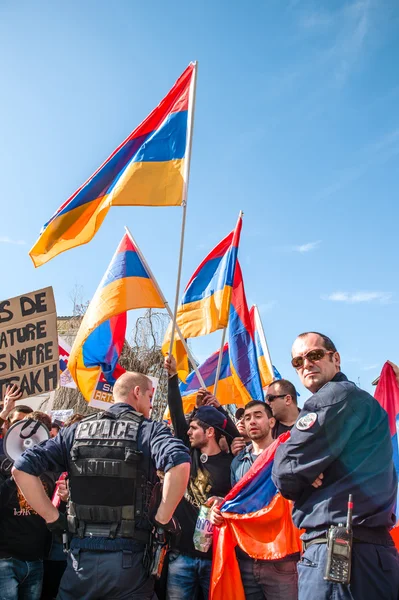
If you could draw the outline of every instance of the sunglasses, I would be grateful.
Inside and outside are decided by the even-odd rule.
[[[317,349],[307,352],[306,355],[293,357],[291,361],[292,366],[296,369],[302,368],[306,359],[312,362],[316,362],[321,360],[328,354],[334,354],[334,351],[329,351],[322,349]]]
[[[288,394],[281,394],[277,395],[267,394],[265,398],[267,402],[272,402],[277,398],[282,398],[286,396]]]

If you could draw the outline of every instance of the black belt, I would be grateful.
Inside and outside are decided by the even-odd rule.
[[[370,528],[359,526],[353,526],[353,543],[367,543],[388,546],[394,546],[394,543],[388,529],[383,527]],[[320,534],[312,539],[302,540],[302,550],[303,552],[313,544],[326,544],[328,539],[328,532],[320,533]],[[312,532],[307,531],[308,534]]]
[[[109,526],[102,524],[86,524],[84,532],[84,537],[91,537],[89,538],[102,537],[112,539],[131,539],[148,545],[150,538],[150,532],[146,530],[135,530],[133,534],[129,537],[123,536],[119,533],[116,534],[114,538],[110,538],[109,533]]]

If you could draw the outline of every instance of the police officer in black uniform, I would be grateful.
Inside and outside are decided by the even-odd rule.
[[[114,404],[105,412],[90,416],[78,423],[62,430],[56,437],[25,452],[14,464],[13,475],[29,503],[46,521],[50,529],[62,528],[62,517],[45,494],[38,476],[45,471],[69,471],[70,499],[67,518],[69,531],[72,536],[67,568],[61,582],[58,600],[121,599],[148,600],[153,597],[153,579],[143,565],[151,527],[148,511],[149,499],[156,476],[156,469],[165,472],[162,499],[155,515],[155,522],[164,526],[169,522],[177,505],[185,492],[189,475],[190,457],[187,449],[181,441],[173,437],[165,424],[149,421],[152,393],[152,383],[145,375],[128,371],[117,380],[114,388]]]
[[[297,527],[304,529],[303,540],[304,553],[298,565],[299,581],[299,600],[326,600],[332,598],[336,600],[397,600],[399,596],[399,558],[388,530],[396,523],[395,508],[397,489],[397,478],[392,456],[392,444],[388,427],[387,414],[373,397],[350,382],[340,370],[340,356],[331,340],[323,334],[309,332],[300,335],[295,341],[292,350],[292,363],[305,387],[313,394],[305,403],[288,441],[276,450],[272,478],[283,496],[294,501],[293,518]],[[345,524],[349,494],[353,495],[353,541],[351,579],[349,585],[324,579],[327,559],[327,533],[331,525]]]

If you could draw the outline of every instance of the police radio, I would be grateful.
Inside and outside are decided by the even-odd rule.
[[[345,584],[350,584],[351,568],[351,563],[353,539],[352,522],[352,514],[353,506],[352,495],[350,493],[348,503],[347,520],[346,527],[342,524],[335,526],[331,526],[328,532],[327,545],[327,561],[324,580]]]

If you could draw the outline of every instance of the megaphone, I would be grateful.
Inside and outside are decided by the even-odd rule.
[[[32,419],[26,419],[18,422],[11,426],[4,437],[3,448],[7,458],[13,462],[26,450],[50,438],[50,434],[46,426],[40,422]]]

